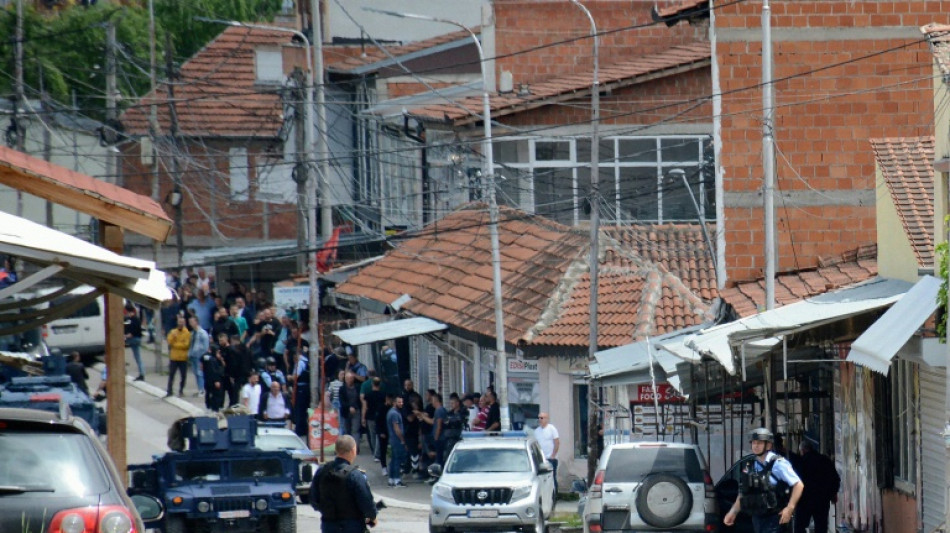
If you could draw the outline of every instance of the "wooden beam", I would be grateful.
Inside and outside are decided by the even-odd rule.
[[[110,292],[105,295],[105,329],[106,333],[105,344],[105,356],[107,371],[107,394],[108,400],[107,423],[108,429],[107,442],[109,451],[124,483],[126,483],[127,458],[126,423],[126,382],[123,303],[122,297]],[[100,229],[103,245],[108,250],[121,254],[124,242],[123,229],[110,223],[100,221]]]

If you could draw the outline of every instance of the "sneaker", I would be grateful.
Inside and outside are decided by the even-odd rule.
[[[382,475],[388,475],[388,468],[386,467],[382,467],[381,472]]]
[[[398,481],[397,481],[391,486],[394,488],[405,488],[408,486],[405,484],[400,480]]]
[[[136,377],[134,381],[143,381],[145,380],[144,375],[138,375],[140,376]]]
[[[380,461],[381,460],[377,457],[375,457],[373,458],[374,462],[375,462],[379,463]]]
[[[168,398],[173,397],[173,396],[172,392],[167,392],[164,398]]]
[[[184,398],[184,394],[183,391],[181,391],[178,393],[178,397],[180,398]]]

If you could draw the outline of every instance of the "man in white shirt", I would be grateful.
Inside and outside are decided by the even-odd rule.
[[[290,405],[289,398],[282,392],[280,383],[276,380],[271,382],[270,387],[270,392],[263,399],[262,415],[265,420],[285,420],[289,417],[290,411]]]
[[[241,390],[240,399],[241,405],[245,406],[251,415],[257,415],[259,411],[261,393],[261,389],[258,381],[259,377],[256,371],[252,370],[248,378],[248,382],[244,384]]]
[[[555,494],[557,494],[557,472],[558,462],[557,455],[559,448],[559,435],[557,430],[553,425],[549,423],[549,413],[543,412],[538,415],[539,426],[534,431],[535,437],[541,449],[542,453],[551,464],[553,468]]]

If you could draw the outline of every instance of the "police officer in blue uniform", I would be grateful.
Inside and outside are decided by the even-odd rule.
[[[365,474],[353,465],[357,455],[355,439],[348,435],[342,435],[336,442],[335,447],[336,459],[322,466],[311,483],[310,498],[312,507],[321,513],[321,533],[364,533],[367,527],[375,527],[377,511]]]
[[[755,533],[778,533],[790,522],[804,489],[804,484],[794,470],[788,460],[773,452],[772,447],[774,438],[772,432],[765,428],[752,430],[750,437],[750,444],[756,459],[741,467],[740,480],[740,495],[722,521],[725,525],[732,526],[740,509],[751,515]]]

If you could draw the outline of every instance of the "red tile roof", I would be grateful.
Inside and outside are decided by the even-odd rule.
[[[876,160],[903,226],[904,231],[914,251],[919,267],[932,267],[934,263],[934,174],[933,163],[935,152],[933,135],[927,137],[870,139]]]
[[[715,296],[714,283],[709,282],[710,265],[706,264],[704,248],[693,245],[702,241],[700,229],[680,226],[639,227],[603,230],[604,255],[599,296],[599,346],[619,346],[647,334],[662,333],[699,322],[709,307],[706,300],[689,287],[703,287],[698,293]],[[402,309],[490,337],[495,336],[490,244],[485,206],[471,206],[449,216],[399,244],[397,248],[338,287],[337,292],[389,302],[406,293],[413,298]],[[529,344],[585,347],[589,340],[589,236],[584,232],[510,209],[502,209],[499,225],[499,239],[501,243],[504,314],[506,339],[510,342],[524,341]],[[655,256],[664,260],[656,264],[627,243],[638,242],[643,249],[655,248]],[[664,246],[675,243],[675,249],[663,251]]]
[[[950,76],[950,25],[932,23],[928,25],[921,27],[921,32],[926,36],[929,41],[933,55],[939,70],[944,77]]]
[[[385,62],[389,60],[390,56],[398,58],[432,48],[462,40],[470,42],[471,36],[466,30],[457,31],[402,45],[387,47],[388,54],[374,45],[366,45],[364,53],[357,55],[350,54],[342,59],[334,59],[327,62],[327,69],[331,71],[346,72],[380,62]],[[333,50],[338,50],[342,47],[328,47],[328,55],[333,54]],[[473,27],[473,31],[476,35],[480,34],[480,27]]]
[[[601,90],[614,90],[654,79],[709,66],[711,58],[711,48],[707,41],[672,47],[662,52],[608,65],[601,66],[598,74]],[[593,73],[592,69],[530,85],[530,94],[521,97],[516,92],[490,95],[491,112],[494,117],[517,113],[558,102],[577,99],[589,94]],[[433,104],[410,109],[409,114],[422,118],[465,124],[478,121],[482,111],[482,95],[461,97],[453,104]]]
[[[292,34],[285,32],[237,27],[228,27],[214,40],[181,66],[180,79],[176,80],[175,93],[180,132],[186,136],[251,137],[274,138],[281,127],[283,110],[278,92],[280,85],[255,86],[255,47],[277,47],[291,43]],[[133,107],[125,112],[121,119],[127,132],[141,136],[148,132],[148,117],[150,105],[154,102],[158,104],[159,123],[163,132],[169,132],[170,124],[167,88],[163,83],[152,93],[147,94]]]
[[[779,307],[839,288],[873,278],[878,274],[876,245],[869,245],[851,251],[837,257],[820,260],[818,267],[777,275],[775,282],[775,294],[776,306]],[[725,289],[721,292],[721,298],[734,309],[740,317],[751,316],[765,309],[765,280],[761,278],[756,280],[738,283],[733,287]]]

